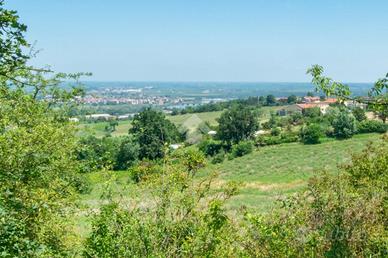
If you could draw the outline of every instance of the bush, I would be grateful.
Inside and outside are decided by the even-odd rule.
[[[275,128],[272,128],[271,133],[272,136],[279,136],[281,132],[281,129],[277,127],[273,127]]]
[[[133,165],[138,160],[140,147],[139,146],[137,142],[130,136],[122,138],[118,153],[117,152],[116,161],[114,167],[115,170],[120,170],[127,169]]]
[[[367,120],[360,122],[358,126],[358,133],[384,133],[388,131],[388,124],[385,124],[381,121],[373,120]]]
[[[164,167],[162,173],[140,186],[147,194],[138,198],[135,192],[130,206],[112,202],[101,207],[100,212],[96,213],[92,220],[92,230],[85,244],[84,257],[197,257],[227,257],[242,256],[241,251],[236,249],[236,243],[237,231],[227,214],[224,207],[225,202],[237,192],[236,184],[228,184],[222,187],[219,195],[215,195],[209,186],[215,176],[202,180],[194,180],[187,171],[182,171],[181,166],[175,167],[167,162]]]
[[[219,141],[211,140],[213,139],[209,139],[202,142],[198,145],[199,150],[203,152],[206,156],[213,156],[220,152],[223,147],[223,144]]]
[[[148,179],[154,175],[160,174],[162,171],[162,167],[154,162],[146,160],[143,160],[138,164],[134,166],[130,169],[130,175],[132,180],[136,183],[147,180]]]
[[[299,139],[298,135],[288,132],[290,133],[283,133],[279,136],[270,136],[262,135],[256,138],[255,143],[256,146],[264,146],[275,145],[285,143],[297,142]]]
[[[280,139],[281,143],[286,143],[297,142],[299,139],[298,135],[295,133],[290,132],[286,133],[282,133],[280,136]]]
[[[203,153],[197,149],[193,148],[185,148],[181,149],[178,149],[172,156],[177,158],[176,163],[183,165],[185,170],[187,170],[189,173],[194,174],[197,170],[206,165],[206,159]]]
[[[221,163],[225,160],[225,153],[226,152],[222,151],[220,152],[214,156],[214,157],[211,162],[212,164],[216,164]]]
[[[310,124],[310,125],[302,127],[300,131],[300,136],[301,142],[303,142],[305,144],[316,144],[320,143],[319,137],[320,138],[322,134],[322,130],[320,126],[316,124]]]
[[[351,114],[347,113],[346,111],[342,111],[335,115],[331,124],[333,127],[333,133],[334,137],[342,139],[350,138],[355,134],[357,130],[356,121],[355,117]]]
[[[240,157],[250,153],[253,151],[253,145],[251,141],[243,141],[235,145],[233,145],[232,149],[232,153],[233,157]]]

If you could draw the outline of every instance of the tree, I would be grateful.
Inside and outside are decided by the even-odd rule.
[[[259,96],[259,102],[260,104],[264,104],[265,102],[265,97],[263,96]]]
[[[357,121],[359,121],[359,122],[363,121],[367,119],[365,112],[362,108],[358,107],[357,107],[353,109],[352,112]]]
[[[350,114],[345,110],[340,111],[342,112],[337,113],[330,125],[334,126],[333,127],[333,135],[337,138],[341,138],[343,139],[350,138],[356,133],[357,129],[356,121],[355,117],[351,114]]]
[[[266,100],[266,104],[268,105],[272,105],[276,104],[276,99],[274,95],[267,95]]]
[[[141,159],[146,158],[151,160],[161,158],[164,156],[165,148],[165,144],[169,144],[180,140],[180,134],[174,124],[165,118],[165,115],[161,112],[148,108],[135,116],[132,122],[132,128],[129,129],[129,133],[133,134],[140,147],[140,152],[139,156]]]
[[[251,109],[241,106],[235,106],[230,109],[223,112],[218,120],[219,124],[219,130],[218,137],[224,142],[228,144],[235,143],[251,138],[259,127],[257,119],[252,113]]]
[[[295,104],[297,101],[297,97],[294,95],[290,95],[289,97],[288,95],[287,102],[289,104]]]
[[[4,1],[0,0],[0,24],[1,22],[0,31],[0,76],[12,78],[13,73],[14,74],[15,70],[24,66],[29,57],[28,55],[24,53],[23,49],[30,46],[24,38],[24,34],[27,30],[27,26],[19,22],[19,17],[15,11],[9,10],[3,8]]]
[[[305,144],[316,144],[320,143],[320,138],[322,135],[322,131],[321,127],[317,124],[310,124],[310,125],[302,127],[299,134],[301,141]]]
[[[140,147],[133,137],[127,136],[122,139],[120,145],[119,150],[117,154],[116,160],[115,169],[121,169],[119,170],[127,169],[133,165],[138,160]]]
[[[7,257],[46,257],[71,256],[71,251],[78,240],[72,234],[69,227],[67,217],[73,206],[71,200],[76,193],[83,188],[84,184],[79,174],[80,168],[76,158],[77,140],[73,126],[68,121],[66,110],[70,100],[78,93],[82,93],[76,87],[69,91],[59,87],[64,79],[78,79],[77,75],[56,74],[49,78],[47,69],[39,69],[25,65],[30,55],[25,54],[25,49],[29,46],[24,37],[26,26],[20,23],[16,12],[3,9],[3,1],[0,2],[0,144],[0,255]],[[56,105],[56,109],[51,108]]]

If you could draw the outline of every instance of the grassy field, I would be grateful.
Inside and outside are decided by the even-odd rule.
[[[193,132],[197,129],[200,124],[204,122],[208,122],[212,125],[217,125],[217,117],[218,119],[223,111],[218,111],[214,112],[208,112],[170,116],[166,117],[175,124],[178,128],[183,126],[184,128],[189,130],[189,132]],[[103,137],[105,134],[106,136],[105,127],[109,122],[98,122],[94,123],[80,123],[80,131],[84,133],[86,132],[94,135],[97,137]],[[112,132],[112,136],[118,136],[127,135],[130,127],[130,121],[119,121],[119,125],[116,127],[116,131]],[[261,107],[262,114],[260,118],[261,121],[265,121],[270,117],[270,113],[282,108],[283,107]]]
[[[210,164],[202,171],[202,175],[206,174],[212,171],[218,171],[220,174],[218,185],[231,180],[241,182],[243,186],[239,195],[230,200],[229,207],[234,209],[244,205],[250,208],[261,211],[268,211],[273,205],[275,200],[285,195],[296,192],[306,186],[307,180],[321,171],[325,170],[329,172],[334,172],[338,170],[337,165],[348,162],[352,153],[360,152],[369,141],[377,141],[381,135],[373,134],[365,134],[363,135],[356,135],[352,139],[339,141],[335,140],[329,140],[321,144],[315,145],[303,145],[299,143],[292,143],[260,148],[252,153],[242,157],[231,160],[227,160],[220,164],[214,165]]]
[[[361,150],[370,141],[377,141],[381,135],[373,134],[365,134],[363,135],[357,135],[352,139],[340,141],[332,140],[316,145],[303,145],[299,143],[292,143],[260,148],[248,155],[231,160],[226,160],[222,163],[217,165],[209,164],[198,173],[198,177],[202,177],[211,172],[216,171],[220,174],[218,178],[214,183],[214,189],[231,180],[243,183],[240,193],[229,201],[229,209],[233,210],[243,205],[247,207],[255,210],[264,212],[269,211],[279,197],[295,192],[306,186],[307,179],[323,170],[331,172],[337,171],[337,165],[349,161],[350,155]],[[108,177],[104,176],[107,173],[97,172],[88,175],[90,181],[93,186],[91,193],[82,196],[82,203],[89,208],[97,208],[101,203],[101,196]],[[129,172],[125,171],[112,172],[116,178],[113,184],[114,195],[118,198],[129,198],[132,185],[129,178]]]

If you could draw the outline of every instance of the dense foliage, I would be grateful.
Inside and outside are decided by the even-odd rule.
[[[333,128],[333,136],[337,138],[343,139],[350,138],[357,132],[357,125],[355,117],[351,114],[346,112],[347,111],[342,111],[337,114],[333,119],[331,124]]]
[[[16,13],[3,8],[3,1],[0,2],[0,153],[0,255],[6,257],[49,257],[69,255],[73,252],[72,248],[77,245],[76,240],[66,220],[73,207],[72,197],[79,191],[83,191],[85,186],[82,179],[78,173],[80,169],[76,156],[77,141],[74,128],[68,123],[65,114],[66,101],[80,91],[74,90],[69,92],[59,88],[60,79],[77,77],[63,74],[55,75],[51,78],[44,76],[46,72],[26,65],[26,60],[30,57],[23,52],[28,45],[24,38],[26,26],[20,23]],[[62,102],[62,108],[53,109],[51,108],[59,98]],[[40,101],[41,98],[45,98],[49,93],[52,101]]]
[[[140,147],[139,157],[141,159],[145,158],[150,159],[162,158],[165,153],[166,144],[182,141],[182,136],[181,134],[172,122],[165,118],[165,115],[161,112],[148,108],[135,116],[132,122],[132,126],[129,131],[130,134],[133,134]]]
[[[88,257],[175,257],[198,256],[202,257],[211,256],[232,256],[234,252],[233,242],[229,235],[233,231],[231,223],[224,210],[223,206],[226,200],[236,193],[236,187],[232,185],[228,186],[217,196],[211,196],[210,187],[214,176],[199,182],[193,180],[194,172],[202,162],[194,158],[198,154],[190,153],[190,162],[182,160],[178,163],[176,159],[164,159],[162,173],[155,174],[139,185],[138,191],[146,191],[150,197],[145,200],[134,197],[134,205],[128,209],[116,202],[103,206],[100,213],[95,215],[92,231],[87,241],[84,255]]]
[[[85,136],[80,139],[77,154],[78,160],[82,161],[83,172],[88,172],[104,168],[111,168],[115,170],[120,170],[129,168],[132,165],[139,159],[139,150],[140,148],[133,136],[117,137],[106,136],[102,138],[98,138],[94,136]]]
[[[259,126],[258,120],[250,108],[245,107],[241,106],[235,106],[230,109],[223,112],[218,120],[219,124],[219,128],[218,137],[224,142],[229,143],[227,144],[235,143],[252,138],[256,130],[258,130]]]
[[[300,132],[300,137],[301,141],[305,144],[315,144],[320,143],[320,138],[322,135],[322,130],[320,126],[321,125],[314,124],[310,124],[310,125],[302,127],[301,131]]]

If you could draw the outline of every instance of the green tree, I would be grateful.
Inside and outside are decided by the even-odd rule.
[[[178,130],[173,123],[168,120],[162,112],[148,108],[135,116],[132,122],[132,126],[129,130],[129,134],[133,134],[140,147],[140,152],[139,156],[141,159],[145,158],[149,159],[153,159],[162,158],[164,155],[166,144],[168,144],[182,140],[180,134]]]
[[[112,132],[116,131],[116,126],[118,126],[118,121],[116,120],[111,120],[105,128],[106,131],[108,132]]]
[[[81,91],[76,87],[68,91],[60,87],[64,79],[78,79],[79,75],[54,74],[46,69],[39,69],[25,65],[30,56],[24,54],[29,46],[24,37],[26,26],[20,23],[16,12],[3,9],[3,1],[0,2],[0,135],[0,255],[7,257],[51,257],[71,255],[72,250],[76,247],[76,239],[71,232],[66,219],[72,209],[72,197],[82,188],[83,182],[79,174],[80,166],[76,159],[77,139],[75,135],[75,129],[68,121],[66,109],[69,105],[68,100]],[[75,82],[73,86],[79,85]]]
[[[353,109],[352,112],[357,121],[361,122],[362,121],[366,120],[367,119],[364,109],[360,108],[361,107],[357,107]]]
[[[322,130],[319,124],[310,124],[310,125],[301,127],[300,134],[299,134],[301,141],[305,144],[316,144],[320,143],[320,138],[322,135]]]
[[[23,50],[30,46],[23,36],[27,29],[27,26],[19,22],[19,17],[16,12],[17,11],[8,10],[3,7],[4,1],[0,0],[0,5],[0,72],[0,76],[8,78],[12,78],[16,70],[24,66],[29,57]]]
[[[275,105],[276,103],[276,99],[274,95],[267,95],[266,100],[266,104],[269,105]]]
[[[357,129],[357,125],[355,117],[351,114],[350,114],[345,110],[343,110],[337,114],[333,119],[332,123],[331,124],[333,128],[333,135],[337,138],[341,138],[343,139],[350,138],[356,133]]]
[[[295,104],[297,101],[297,97],[294,95],[290,95],[289,97],[288,95],[287,102],[289,104]]]
[[[253,136],[255,132],[259,127],[257,119],[252,112],[251,109],[241,106],[235,106],[230,109],[223,112],[218,120],[219,124],[219,128],[218,137],[224,142],[229,144],[233,143],[237,143],[243,140],[249,139]]]
[[[119,150],[117,154],[115,167],[113,168],[122,170],[131,167],[138,160],[140,147],[138,143],[130,136],[126,136],[128,137],[123,137],[120,144]]]

